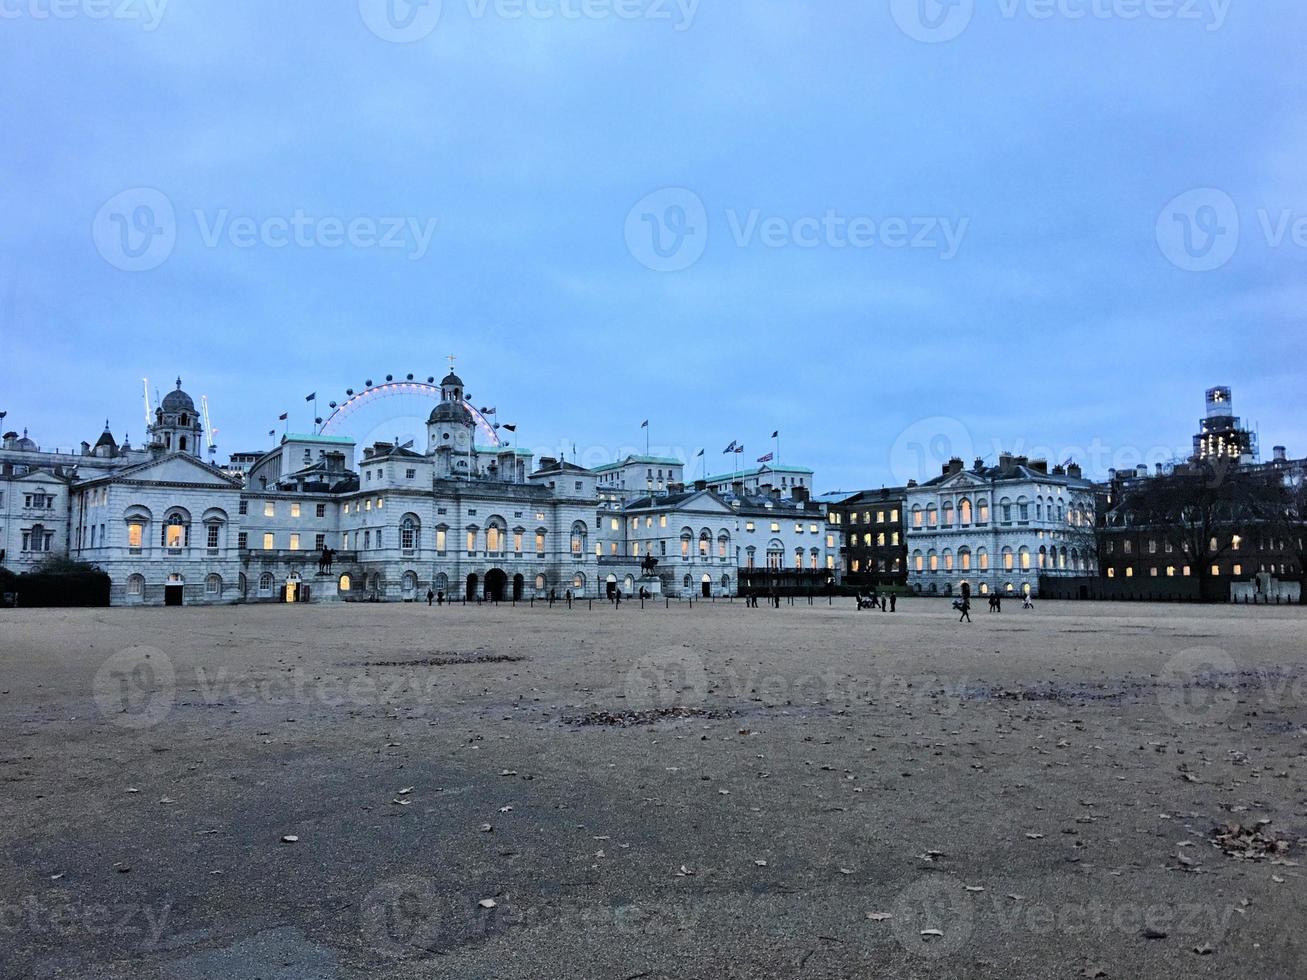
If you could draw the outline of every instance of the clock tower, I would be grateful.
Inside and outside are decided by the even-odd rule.
[[[472,474],[475,451],[474,442],[476,423],[464,400],[465,390],[462,380],[452,371],[441,381],[441,402],[432,412],[428,420],[428,454],[436,458],[436,478],[441,479],[469,478]]]

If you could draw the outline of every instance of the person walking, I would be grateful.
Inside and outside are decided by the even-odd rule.
[[[896,604],[897,598],[896,593],[890,593],[890,611],[895,613],[896,609]]]
[[[970,605],[969,599],[964,598],[959,606],[961,613],[959,620],[959,622],[967,621],[969,624],[971,621],[969,613]]]
[[[566,590],[566,600],[567,608],[570,609],[572,608],[573,600],[573,593],[571,589]]]
[[[435,596],[434,590],[429,589],[426,595],[428,607],[432,607]]]

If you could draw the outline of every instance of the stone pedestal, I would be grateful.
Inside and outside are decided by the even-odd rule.
[[[660,578],[656,576],[642,576],[635,582],[635,594],[638,596],[642,588],[648,596],[655,597],[662,596],[662,583]]]

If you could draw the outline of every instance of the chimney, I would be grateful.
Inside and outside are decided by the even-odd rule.
[[[1282,463],[1287,462],[1287,448],[1281,445],[1273,447],[1273,461],[1277,463]]]
[[[914,488],[918,486],[918,482],[914,479],[910,479],[906,484],[907,488]]]
[[[1136,468],[1136,476],[1140,478],[1145,478],[1149,476],[1147,464],[1139,464]]]
[[[89,456],[91,453],[91,447],[88,441],[82,441],[80,447],[82,456]]]
[[[803,486],[794,486],[791,491],[791,495],[793,500],[800,503],[807,503],[810,499],[810,494],[808,488]]]
[[[3,434],[3,449],[15,449],[18,436],[16,431],[10,431]]]
[[[694,486],[696,491],[703,491],[707,489],[707,481],[703,479],[695,479]]]
[[[1109,482],[1115,482],[1118,474],[1116,468],[1110,468],[1108,471]]]
[[[978,473],[983,471],[985,467],[983,458],[979,457],[976,457],[974,463],[974,472]]]
[[[744,497],[745,485],[743,481],[736,481],[732,483],[732,493],[738,498]]]
[[[1066,472],[1068,476],[1077,479],[1081,479],[1083,472],[1081,466],[1077,463],[1073,462],[1067,466]]]
[[[685,484],[681,483],[668,483],[668,494],[678,494],[685,491]],[[706,481],[703,481],[705,484],[706,489]]]
[[[1155,464],[1155,475],[1159,477],[1163,475],[1163,466],[1160,462]]]
[[[1035,459],[1029,461],[1029,466],[1033,471],[1048,475],[1048,462],[1044,459]]]
[[[954,456],[950,459],[943,469],[943,475],[949,475],[961,472],[964,466],[963,460],[959,457]]]
[[[558,459],[553,457],[542,456],[540,460],[539,469],[542,471],[554,468],[558,465]]]
[[[770,495],[773,500],[778,501],[782,500],[782,492],[780,488],[772,487],[770,490]]]
[[[1015,458],[1010,452],[1001,452],[999,456],[999,468],[1001,472],[1005,474],[1010,473],[1014,466]]]
[[[759,492],[764,496],[771,496],[773,491],[773,485],[769,483],[760,484]]]

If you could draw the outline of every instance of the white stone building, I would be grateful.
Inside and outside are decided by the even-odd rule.
[[[979,459],[969,471],[957,457],[944,467],[942,475],[922,485],[909,485],[906,491],[905,536],[909,558],[909,587],[922,594],[955,595],[966,582],[974,595],[1038,593],[1040,575],[1085,575],[1098,573],[1093,531],[1096,500],[1093,488],[1076,465],[1048,467],[1046,462],[1002,453],[997,466],[988,467]]]

